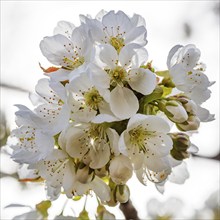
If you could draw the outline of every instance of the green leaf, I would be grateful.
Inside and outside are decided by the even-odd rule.
[[[41,202],[37,204],[36,203],[36,207],[37,211],[41,213],[44,218],[47,218],[48,216],[48,210],[51,206],[51,201],[47,200],[45,200]]]
[[[166,71],[156,71],[155,73],[156,75],[161,77],[170,78],[170,75],[168,70],[164,70]]]

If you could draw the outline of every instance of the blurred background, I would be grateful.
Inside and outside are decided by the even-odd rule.
[[[175,219],[193,219],[211,219],[213,206],[219,202],[219,196],[218,192],[220,179],[219,152],[219,46],[219,36],[220,32],[219,25],[219,14],[220,10],[219,1],[29,1],[1,1],[1,110],[0,132],[1,146],[6,146],[6,137],[15,126],[14,120],[15,104],[22,104],[32,107],[27,94],[33,91],[38,79],[44,77],[38,63],[40,62],[43,67],[51,66],[39,49],[39,44],[43,37],[53,35],[53,30],[59,20],[67,20],[79,26],[79,14],[89,14],[94,17],[101,9],[108,10],[122,10],[130,16],[134,13],[142,15],[145,19],[148,32],[148,43],[146,47],[149,53],[149,59],[153,61],[153,65],[159,70],[166,70],[166,61],[169,50],[176,44],[184,44],[194,43],[201,51],[201,59],[207,66],[206,73],[210,80],[217,82],[211,87],[212,97],[202,106],[209,109],[211,113],[215,115],[216,120],[208,123],[204,123],[200,126],[199,133],[192,135],[191,140],[200,150],[197,157],[192,157],[186,161],[190,176],[184,185],[176,185],[172,183],[167,183],[165,193],[161,194],[157,191],[153,184],[149,183],[146,187],[140,184],[134,176],[128,183],[131,193],[131,199],[138,212],[139,217],[143,219],[151,219],[159,209],[164,214],[168,208],[163,204],[173,204],[172,210],[177,211],[180,217]],[[0,219],[9,219],[28,210],[21,208],[3,208],[12,203],[16,203],[34,206],[37,203],[46,198],[43,185],[38,183],[27,184],[18,182],[17,177],[18,164],[11,161],[6,148],[1,148],[1,165],[0,194],[1,214]],[[68,202],[65,215],[76,215],[83,209],[83,201],[77,202]],[[62,195],[59,201],[54,202],[50,212],[58,215],[66,198]],[[96,206],[90,198],[87,205],[93,219]],[[117,207],[108,209],[115,214],[118,220],[124,218],[122,213]]]

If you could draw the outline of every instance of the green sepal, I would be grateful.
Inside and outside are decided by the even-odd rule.
[[[78,220],[90,220],[89,217],[88,212],[84,209],[85,210],[81,211],[77,219]]]
[[[139,107],[139,111],[137,112],[142,113],[146,113],[146,106],[151,102],[155,100],[157,100],[161,98],[163,94],[163,89],[159,86],[157,86],[152,93],[141,98]]]
[[[159,86],[163,89],[163,92],[162,97],[165,97],[169,95],[170,94],[171,94],[173,88],[171,87],[167,87],[163,85]]]
[[[51,206],[51,201],[49,200],[45,200],[37,204],[36,205],[36,209],[39,213],[40,212],[44,219],[47,219],[48,215],[48,210]]]
[[[81,196],[75,196],[71,199],[73,199],[73,201],[78,201],[83,197]]]

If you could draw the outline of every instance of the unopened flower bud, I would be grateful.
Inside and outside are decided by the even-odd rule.
[[[177,160],[182,160],[189,157],[189,153],[187,151],[191,144],[190,140],[188,135],[183,133],[172,133],[168,135],[170,135],[173,141],[173,147],[170,153],[171,153],[172,157],[176,159]]]
[[[129,199],[130,195],[130,191],[127,185],[119,185],[117,186],[116,187],[116,193],[115,191],[116,200],[121,203],[126,203]]]
[[[196,115],[197,110],[197,106],[195,102],[186,96],[184,95],[178,95],[180,96],[176,96],[178,101],[182,103],[183,106],[189,115]]]
[[[82,163],[81,162],[78,168],[76,173],[76,177],[78,181],[84,184],[87,183],[91,182],[94,178],[94,174],[93,170],[84,164]]]
[[[115,157],[110,163],[109,169],[111,178],[115,183],[119,185],[121,184],[125,184],[132,176],[133,170],[131,162],[129,158],[123,155],[118,155],[120,156]]]
[[[197,129],[199,128],[200,122],[199,118],[197,116],[191,115],[188,118],[188,120],[180,124],[176,124],[177,128],[182,131],[198,130]]]
[[[171,101],[166,102],[165,113],[170,120],[176,123],[181,123],[187,120],[188,119],[188,115],[185,109],[184,108],[179,102],[173,100]]]

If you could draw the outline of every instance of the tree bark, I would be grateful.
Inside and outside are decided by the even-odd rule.
[[[119,207],[122,212],[124,215],[126,220],[140,220],[139,216],[138,218],[138,213],[136,209],[133,205],[131,201],[132,200],[127,200],[129,201],[125,203],[121,203]]]

